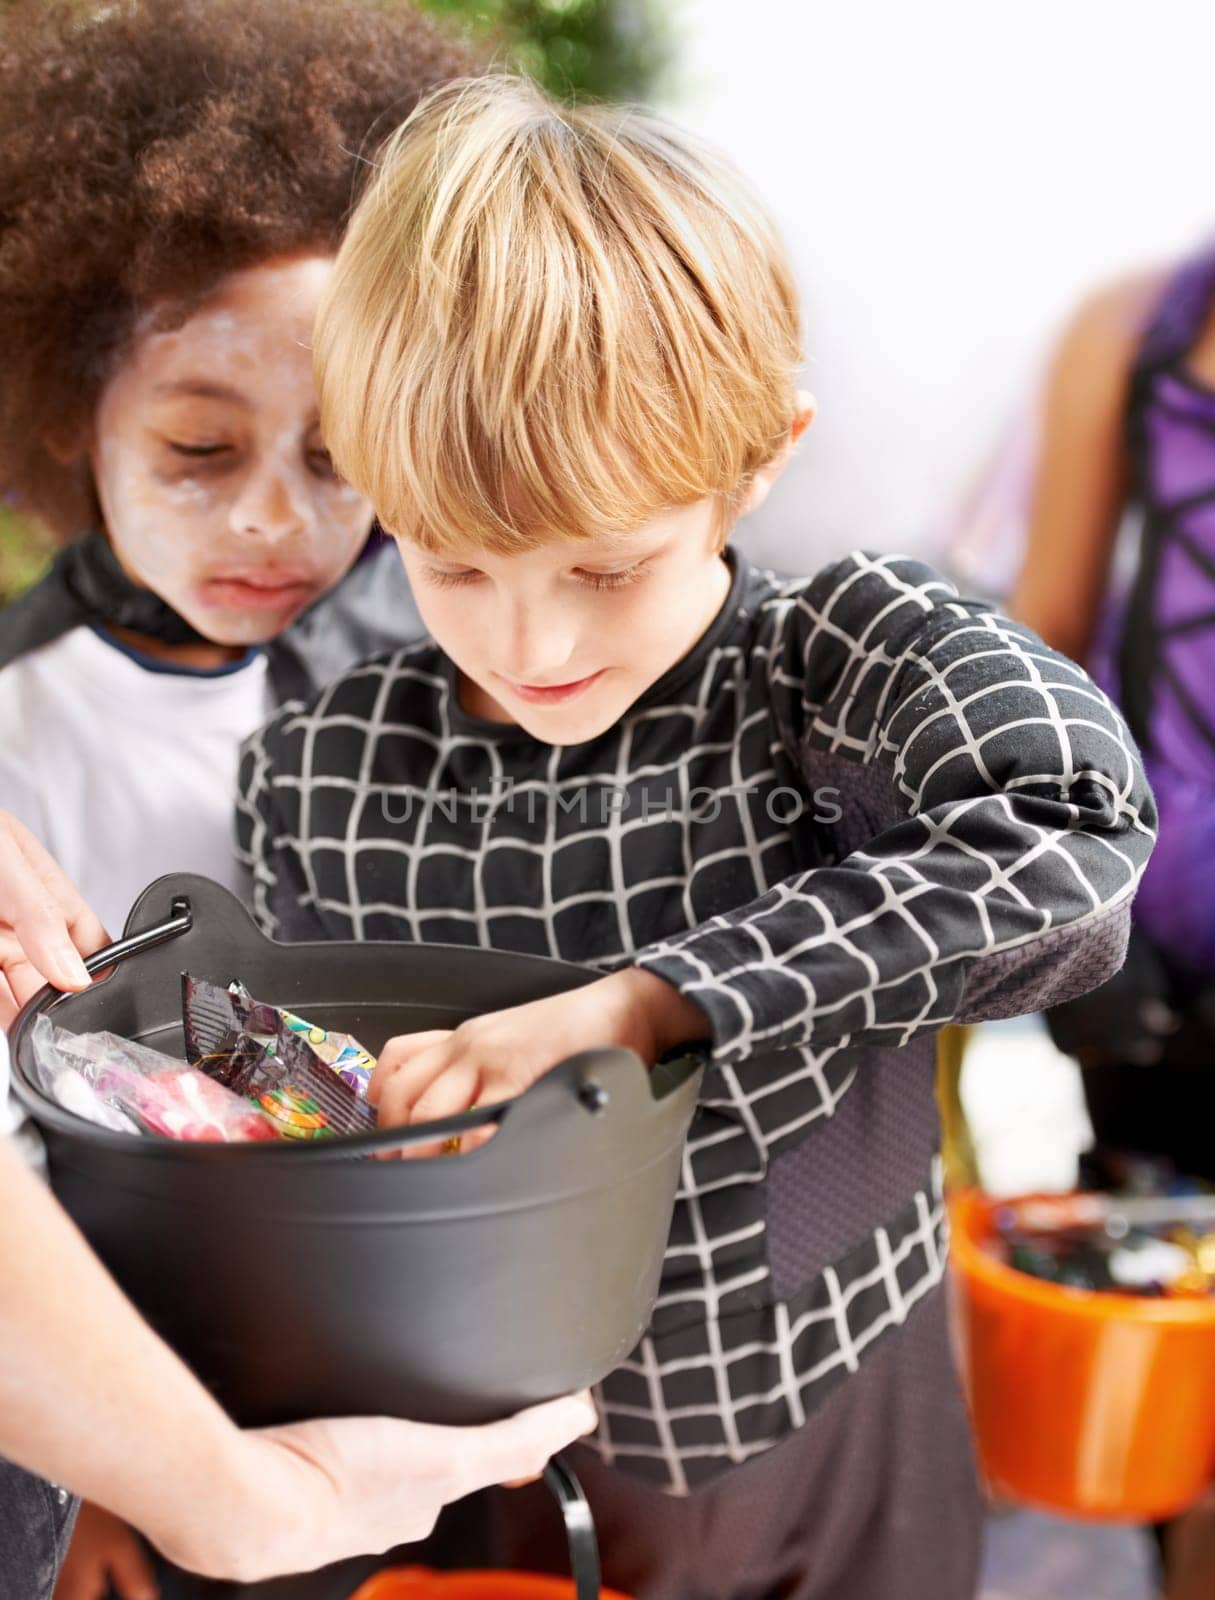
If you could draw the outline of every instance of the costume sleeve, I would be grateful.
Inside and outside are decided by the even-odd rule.
[[[769,670],[773,709],[810,795],[839,772],[841,797],[876,780],[890,792],[892,822],[827,863],[786,879],[752,902],[640,953],[636,961],[696,1001],[710,1018],[715,1061],[726,1066],[785,1047],[838,1048],[861,1044],[898,1045],[947,1022],[1017,1014],[1092,988],[1118,969],[1125,951],[1131,898],[1155,836],[1155,808],[1131,737],[1118,712],[1080,668],[983,604],[960,601],[952,587],[920,562],[856,554],[790,594],[772,642]]]
[[[287,704],[270,723],[248,739],[241,749],[236,800],[236,857],[250,874],[250,906],[259,927],[271,938],[291,943],[325,938],[325,932],[292,832],[281,810],[281,793],[274,783],[275,752],[293,715],[302,708],[296,703]]]

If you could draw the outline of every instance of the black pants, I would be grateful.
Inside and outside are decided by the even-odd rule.
[[[76,1517],[78,1502],[64,1491],[0,1459],[0,1600],[50,1600]]]
[[[591,1504],[600,1538],[605,1585],[638,1600],[973,1600],[979,1579],[983,1517],[969,1430],[948,1343],[945,1295],[939,1291],[921,1304],[787,1442],[684,1498],[670,1498],[604,1466],[587,1446],[569,1452]],[[502,1566],[568,1572],[561,1524],[542,1489],[535,1487],[495,1493],[496,1554]]]

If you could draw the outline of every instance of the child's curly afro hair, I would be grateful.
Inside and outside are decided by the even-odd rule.
[[[108,0],[104,6],[75,0],[0,0],[0,497],[38,515],[61,536],[77,532],[96,516],[91,480],[80,459],[100,393],[143,315],[179,322],[229,272],[293,252],[336,247],[370,157],[426,90],[478,66],[458,44],[404,0]]]

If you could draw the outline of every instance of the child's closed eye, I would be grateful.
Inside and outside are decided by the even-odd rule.
[[[172,440],[167,440],[168,446],[176,454],[192,459],[202,459],[211,458],[221,454],[229,449],[228,445],[219,442],[195,444]]]
[[[643,575],[648,564],[644,561],[626,568],[604,572],[580,571],[577,575],[581,581],[596,589],[603,590],[610,590],[622,588],[636,581]]]
[[[624,568],[607,571],[595,571],[588,569],[574,569],[572,575],[577,582],[596,590],[613,590],[623,588],[641,578],[649,566],[649,561],[641,561]],[[476,569],[450,569],[427,566],[425,570],[426,581],[434,587],[448,589],[466,586],[480,579],[484,575]]]
[[[473,569],[446,569],[426,567],[425,576],[427,582],[438,588],[453,588],[463,586],[476,580],[482,575]]]

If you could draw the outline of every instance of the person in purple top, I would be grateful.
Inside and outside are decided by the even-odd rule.
[[[1127,438],[1133,493],[1142,510],[1143,528],[1137,575],[1129,594],[1117,657],[1108,678],[1143,747],[1148,770],[1168,820],[1139,893],[1137,918],[1153,940],[1179,962],[1205,972],[1215,972],[1215,701],[1210,680],[1215,657],[1215,323],[1207,330],[1215,298],[1215,248],[1182,268],[1170,282],[1136,357],[1128,395]]]
[[[1112,985],[1057,1013],[1055,1035],[1080,1056],[1098,1143],[1168,1157],[1186,1171],[1215,1177],[1215,1157],[1208,1131],[1215,1106],[1215,1079],[1204,1067],[1215,1041],[1215,252],[1213,248],[1173,271],[1126,281],[1095,295],[1079,312],[1060,345],[1048,391],[1042,453],[1032,502],[1028,554],[1010,609],[1058,648],[1087,664],[1124,711],[1141,748],[1160,813],[1160,840],[1138,892],[1133,957]],[[1129,583],[1115,577],[1114,546],[1128,515],[1136,522],[1137,556]]]
[[[1215,243],[1173,269],[1123,281],[1092,296],[1076,315],[1057,352],[1048,391],[1042,449],[1032,501],[1028,553],[1010,609],[1055,647],[1086,663],[1122,709],[1140,747],[1159,810],[1160,839],[1137,892],[1130,956],[1124,969],[1107,985],[1050,1013],[1055,1040],[1080,1058],[1097,1147],[1093,1172],[1124,1170],[1123,1153],[1164,1157],[1184,1173],[1215,1179],[1215,731]],[[1208,1558],[1194,1594],[1211,1592],[1215,1563]],[[1125,575],[1120,553],[1129,545],[1135,560]]]

